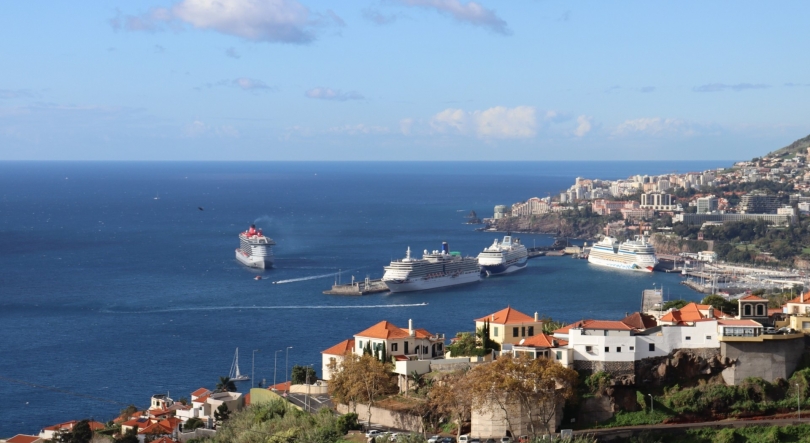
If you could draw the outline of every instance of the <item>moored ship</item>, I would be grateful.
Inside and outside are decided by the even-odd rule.
[[[447,243],[443,241],[442,250],[429,253],[426,249],[421,259],[412,258],[410,248],[407,249],[405,258],[401,260],[395,260],[384,268],[385,272],[382,279],[391,292],[403,292],[424,290],[475,282],[481,280],[481,270],[477,259],[473,257],[463,257],[457,252],[450,252]]]
[[[593,245],[588,256],[589,263],[621,269],[648,272],[652,272],[657,262],[654,247],[647,240],[645,236],[636,236],[634,240],[626,240],[625,242],[619,243],[617,239],[608,236]]]
[[[235,255],[238,261],[247,266],[257,268],[272,268],[274,260],[272,246],[276,244],[271,238],[264,236],[261,229],[256,229],[255,225],[251,225],[249,229],[239,234],[240,243],[240,247],[235,250]]]
[[[501,242],[496,239],[492,245],[484,249],[477,257],[479,264],[484,272],[488,275],[497,275],[510,273],[526,268],[528,261],[528,252],[525,246],[520,243],[519,239],[506,235]]]

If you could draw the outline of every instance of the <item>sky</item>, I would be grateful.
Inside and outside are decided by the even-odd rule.
[[[810,134],[810,97],[810,2],[696,1],[660,2],[643,1],[443,0],[173,0],[60,2],[60,1],[5,2],[0,19],[0,160],[417,160],[421,161],[540,160],[741,160],[759,156]]]

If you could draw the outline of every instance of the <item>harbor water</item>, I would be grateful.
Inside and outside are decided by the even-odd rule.
[[[666,297],[696,300],[701,296],[681,285],[677,274],[627,272],[598,267],[567,257],[537,257],[523,271],[473,284],[424,292],[351,296],[322,294],[334,284],[339,270],[342,283],[381,278],[384,266],[410,248],[416,257],[448,240],[451,250],[474,256],[503,234],[476,232],[464,219],[472,209],[480,216],[491,216],[494,206],[555,194],[571,185],[576,176],[608,179],[727,166],[730,162],[702,162],[304,163],[202,163],[0,162],[0,398],[0,439],[19,433],[37,433],[44,426],[74,419],[110,420],[129,403],[144,408],[153,393],[168,393],[176,400],[203,386],[213,388],[219,376],[227,375],[236,346],[240,348],[241,373],[254,374],[257,381],[281,382],[292,365],[312,365],[320,373],[321,351],[384,319],[405,327],[412,318],[415,326],[450,336],[473,329],[473,320],[508,306],[567,322],[590,318],[617,319],[639,308],[642,290],[662,286]],[[248,269],[234,259],[238,233],[254,223],[275,240],[276,268],[268,270]],[[552,244],[551,235],[517,235],[527,247]]]

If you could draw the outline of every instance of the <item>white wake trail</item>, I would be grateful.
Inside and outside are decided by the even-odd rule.
[[[330,273],[298,278],[275,281],[274,280],[273,284],[283,284],[304,281],[317,279],[335,276],[339,274],[343,274],[348,272],[352,272],[352,270],[346,270],[344,271],[334,272]]]

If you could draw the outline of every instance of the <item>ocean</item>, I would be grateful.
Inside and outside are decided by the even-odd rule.
[[[325,295],[339,272],[341,281],[381,277],[383,266],[411,251],[439,249],[443,240],[465,255],[475,255],[503,234],[477,232],[464,219],[472,209],[481,217],[491,217],[494,206],[556,194],[573,184],[575,177],[614,179],[632,175],[695,171],[731,165],[732,161],[668,162],[215,162],[0,162],[0,417],[0,438],[39,431],[42,427],[74,419],[110,420],[128,404],[146,407],[152,394],[168,392],[176,400],[201,387],[213,388],[220,376],[227,375],[237,346],[242,373],[255,373],[255,381],[281,382],[292,365],[312,365],[320,375],[321,351],[380,321],[388,320],[404,328],[412,318],[415,327],[453,337],[456,332],[474,330],[473,320],[509,306],[567,322],[588,318],[618,319],[639,308],[641,290],[662,286],[667,297],[698,300],[700,296],[680,285],[678,275],[634,273],[595,267],[582,260],[556,257],[533,258],[525,271],[464,286],[416,293],[377,294],[360,297]],[[254,223],[275,240],[276,268],[257,271],[240,265],[234,257],[238,234]],[[527,246],[552,244],[550,235],[518,235]]]

